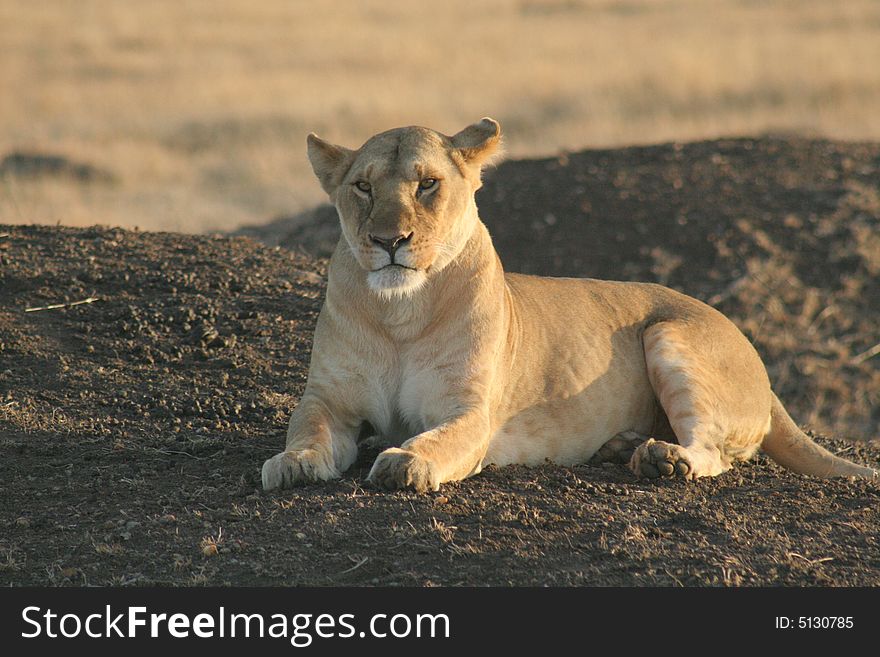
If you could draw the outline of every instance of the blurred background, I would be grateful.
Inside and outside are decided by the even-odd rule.
[[[116,0],[0,0],[0,223],[102,224],[188,232],[225,231],[306,210],[324,199],[304,156],[308,131],[355,148],[376,131],[416,123],[451,133],[487,114],[500,120],[506,134],[508,157],[538,156],[589,148],[772,133],[794,133],[848,140],[880,140],[880,2],[873,0],[449,0],[439,3],[387,0],[336,1],[154,0],[145,3]]]

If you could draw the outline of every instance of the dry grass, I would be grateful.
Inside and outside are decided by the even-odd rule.
[[[84,184],[70,180],[0,177],[0,222],[101,223],[196,232],[231,228],[309,207],[322,198],[304,157],[304,136],[311,130],[354,146],[374,131],[416,122],[450,132],[486,114],[500,118],[508,133],[508,153],[519,156],[586,147],[776,131],[797,131],[848,139],[880,139],[880,4],[870,0],[583,0],[463,1],[428,4],[390,0],[291,2],[287,0],[122,3],[111,0],[47,0],[43,2],[3,2],[0,9],[0,156],[16,148],[54,153],[110,171],[118,182]]]

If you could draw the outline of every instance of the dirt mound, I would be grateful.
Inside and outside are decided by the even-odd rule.
[[[366,449],[342,481],[268,495],[260,490],[259,469],[264,459],[282,448],[287,419],[305,384],[311,336],[323,292],[324,262],[247,240],[99,229],[0,226],[0,497],[0,584],[474,585],[879,585],[880,489],[870,482],[820,481],[788,473],[761,457],[708,482],[638,482],[623,465],[491,469],[430,495],[376,492],[363,482],[377,451]],[[693,154],[758,150],[748,185],[776,192],[782,164],[757,166],[772,148],[801,153],[816,166],[852,161],[852,172],[819,188],[791,185],[791,198],[829,199],[810,211],[770,198],[729,198],[729,204],[782,204],[808,228],[797,253],[790,245],[798,232],[759,213],[741,214],[718,202],[716,239],[701,242],[678,229],[678,218],[703,226],[697,210],[643,207],[625,194],[661,194],[663,179],[650,172],[678,161],[675,147],[581,154],[539,162],[507,163],[494,172],[479,200],[508,261],[519,251],[523,270],[599,275],[614,265],[629,278],[644,272],[705,297],[721,294],[720,307],[764,318],[757,339],[779,347],[779,358],[762,346],[771,368],[795,368],[807,358],[826,358],[828,371],[837,367],[825,350],[815,354],[795,323],[769,342],[785,315],[806,305],[804,293],[830,300],[835,311],[806,313],[824,350],[837,339],[852,355],[871,346],[864,325],[876,320],[876,289],[867,278],[871,237],[853,226],[876,227],[878,212],[870,210],[872,184],[876,190],[877,147],[805,143],[728,142],[687,147]],[[880,465],[880,445],[821,439],[830,449],[860,461]],[[876,401],[875,360],[865,357],[841,373]],[[682,187],[708,189],[711,170],[683,163]],[[820,378],[804,373],[787,381],[790,407]],[[618,177],[576,182],[582,160]],[[593,205],[564,213],[568,193]],[[672,259],[639,250],[638,243],[664,249]],[[536,253],[550,244],[559,257],[546,261]],[[795,359],[787,364],[786,339],[794,342]],[[739,218],[751,221],[748,231],[731,228]],[[619,230],[625,241],[602,241]],[[836,250],[851,242],[849,258]],[[825,220],[830,229],[810,237]]]
[[[880,231],[880,145],[772,138],[730,140],[582,152],[540,160],[509,161],[488,172],[477,203],[507,270],[534,274],[659,282],[706,301],[731,317],[753,342],[766,362],[773,386],[797,420],[825,433],[865,439],[880,437]],[[306,217],[275,242],[326,257],[339,234],[331,207]]]

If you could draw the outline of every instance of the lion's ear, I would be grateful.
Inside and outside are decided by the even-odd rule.
[[[459,152],[466,162],[481,166],[487,163],[492,156],[498,154],[501,143],[501,129],[499,123],[493,119],[486,117],[467,127],[455,135],[451,139],[453,145]]]
[[[337,189],[351,162],[351,158],[354,152],[346,148],[331,144],[321,139],[316,134],[312,133],[307,136],[307,153],[314,172],[325,192],[330,196]]]

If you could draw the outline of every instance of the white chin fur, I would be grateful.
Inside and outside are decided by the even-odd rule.
[[[369,288],[384,298],[403,297],[413,293],[423,286],[427,279],[426,274],[422,271],[390,266],[379,270],[368,272],[367,280]]]

